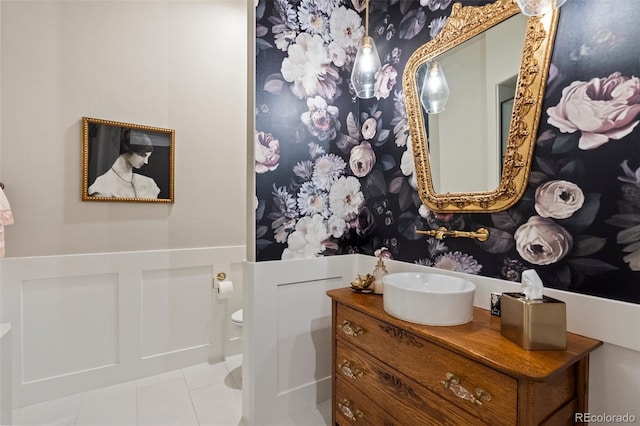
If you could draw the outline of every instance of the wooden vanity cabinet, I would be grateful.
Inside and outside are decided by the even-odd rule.
[[[486,310],[475,308],[473,321],[463,325],[448,327],[425,326],[404,321],[385,313],[380,295],[355,293],[348,288],[328,290],[327,295],[332,298],[332,358],[333,364],[332,387],[333,425],[366,424],[378,426],[449,425],[574,425],[574,412],[587,412],[588,368],[588,354],[600,345],[600,341],[568,333],[566,351],[527,351],[500,334],[500,318],[493,316]]]

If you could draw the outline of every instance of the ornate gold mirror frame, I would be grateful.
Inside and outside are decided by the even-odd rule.
[[[425,116],[421,107],[417,77],[420,66],[462,43],[520,12],[515,0],[498,0],[484,6],[463,6],[459,3],[454,4],[452,12],[438,36],[415,51],[408,60],[403,76],[403,85],[415,163],[415,171],[420,199],[432,211],[453,213],[496,212],[506,210],[520,199],[526,188],[535,143],[558,18],[558,10],[540,17],[529,17],[518,77],[505,156],[499,186],[493,191],[441,193],[435,193],[430,170]]]

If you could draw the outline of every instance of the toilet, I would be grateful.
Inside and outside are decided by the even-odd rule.
[[[244,310],[240,309],[236,311],[231,315],[231,324],[237,327],[242,328],[243,322],[243,311]]]

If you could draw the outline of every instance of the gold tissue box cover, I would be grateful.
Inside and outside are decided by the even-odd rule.
[[[503,293],[501,299],[501,334],[527,350],[566,350],[566,304],[562,301],[545,296],[540,300],[529,300],[521,293]]]

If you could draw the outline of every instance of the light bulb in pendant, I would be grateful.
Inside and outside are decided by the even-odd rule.
[[[365,35],[361,40],[355,59],[351,76],[351,82],[358,98],[366,99],[374,97],[375,89],[376,75],[381,68],[381,62],[373,38]]]
[[[358,98],[366,99],[373,98],[375,91],[376,75],[381,68],[381,64],[375,44],[374,40],[368,34],[369,8],[369,0],[366,0],[365,15],[365,35],[361,40],[354,62],[350,80]]]

